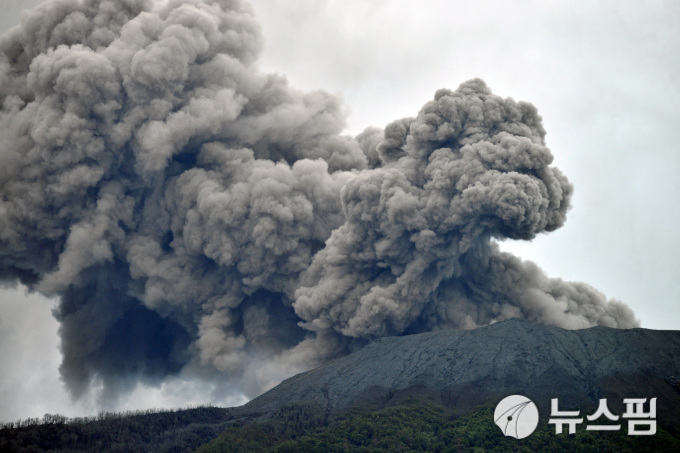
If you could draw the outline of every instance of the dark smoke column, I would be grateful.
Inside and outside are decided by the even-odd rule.
[[[221,379],[252,396],[286,376],[348,351],[379,335],[411,333],[449,326],[473,327],[513,316],[574,328],[599,324],[628,327],[638,323],[626,305],[608,301],[589,286],[548,279],[536,266],[499,252],[492,238],[530,239],[563,224],[572,188],[552,163],[535,107],[493,96],[481,80],[467,82],[454,92],[442,89],[417,117],[394,122],[383,131],[371,127],[355,138],[343,136],[344,116],[339,100],[322,91],[304,93],[289,87],[284,77],[257,72],[256,62],[263,40],[250,8],[240,1],[95,1],[59,0],[43,4],[0,40],[0,279],[61,298],[57,311],[63,357],[61,372],[74,396],[82,395],[95,382],[102,384],[105,398],[127,390],[140,381],[156,384],[177,373]]]
[[[34,290],[61,297],[55,315],[61,324],[62,374],[74,394],[82,394],[95,379],[113,394],[139,379],[156,382],[188,368],[202,374],[213,368],[237,380],[256,359],[263,360],[286,351],[311,334],[298,326],[291,304],[298,278],[331,233],[343,220],[338,193],[351,174],[345,170],[366,168],[366,159],[357,141],[339,135],[345,120],[338,100],[323,92],[303,93],[290,88],[281,76],[258,73],[254,64],[263,42],[250,8],[239,1],[66,1],[44,3],[0,41],[0,148],[2,163],[0,170],[0,274],[5,281],[21,281]],[[267,375],[247,380],[257,387],[270,383]]]
[[[560,171],[550,165],[553,158],[544,141],[545,132],[534,106],[494,96],[482,81],[477,79],[462,84],[456,91],[438,90],[433,101],[426,104],[416,118],[403,119],[386,126],[385,140],[376,147],[383,167],[365,172],[347,182],[340,193],[346,222],[333,232],[324,249],[317,254],[296,295],[295,309],[307,328],[318,331],[332,330],[347,336],[370,338],[431,329],[447,325],[472,328],[514,315],[573,329],[600,324],[619,328],[638,325],[631,311],[620,302],[609,302],[591,287],[546,278],[536,266],[501,252],[491,238],[532,239],[538,234],[555,230],[564,224],[573,188]]]

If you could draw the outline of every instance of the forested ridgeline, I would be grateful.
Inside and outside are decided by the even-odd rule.
[[[348,413],[321,424],[320,418],[311,411],[292,407],[269,420],[258,421],[239,427],[233,425],[211,442],[199,448],[196,453],[271,452],[285,453],[344,452],[451,452],[497,453],[514,452],[619,452],[624,453],[651,452],[680,452],[680,430],[671,432],[659,427],[655,437],[629,436],[624,432],[597,432],[581,430],[572,435],[556,435],[552,425],[543,424],[531,435],[524,439],[505,437],[493,421],[494,406],[483,404],[460,418],[453,417],[442,407],[430,404],[415,404],[388,408],[377,411]]]
[[[208,406],[187,409],[132,411],[117,413],[100,413],[95,416],[70,418],[59,415],[46,414],[43,418],[32,418],[15,422],[5,423],[0,430],[0,452],[146,452],[154,451],[175,452],[188,452],[213,439],[229,425],[234,410]]]
[[[307,403],[290,404],[282,407],[265,418],[240,414],[236,410],[210,407],[173,411],[153,411],[111,414],[103,413],[93,417],[74,419],[48,415],[40,419],[32,419],[20,422],[19,426],[3,428],[0,434],[0,452],[193,452],[199,453],[250,452],[449,452],[501,453],[510,452],[680,452],[680,429],[659,427],[655,436],[628,436],[626,432],[594,432],[581,429],[572,435],[555,435],[553,425],[542,423],[536,431],[525,439],[506,438],[493,421],[494,406],[488,404],[480,406],[460,417],[455,417],[443,407],[425,402],[419,402],[371,411],[357,410],[329,417],[321,407]]]

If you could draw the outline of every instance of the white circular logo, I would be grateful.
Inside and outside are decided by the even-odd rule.
[[[511,395],[500,401],[495,410],[494,415],[494,420],[497,426],[502,430],[504,435],[520,439],[524,438],[532,434],[538,425],[539,415],[536,405],[527,397],[520,395]]]

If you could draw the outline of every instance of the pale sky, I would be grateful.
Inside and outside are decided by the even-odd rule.
[[[549,276],[588,283],[608,296],[629,304],[645,329],[680,329],[677,298],[680,293],[680,210],[680,154],[675,137],[680,118],[680,5],[677,1],[479,1],[423,0],[415,3],[401,0],[252,0],[267,42],[259,64],[264,71],[285,74],[292,85],[305,90],[321,88],[342,96],[349,111],[347,134],[357,134],[370,125],[381,127],[395,119],[414,115],[442,87],[454,89],[469,78],[482,77],[495,94],[533,103],[543,118],[548,143],[558,166],[576,187],[572,205],[565,227],[527,243],[506,242],[502,247],[537,263]],[[60,382],[57,325],[49,313],[54,303],[38,295],[25,295],[21,288],[0,291],[0,422],[56,412],[72,416],[97,412],[93,402],[71,403]],[[209,402],[209,389],[177,379],[158,389],[139,389],[121,402],[117,410],[179,406]],[[2,0],[1,32],[20,22],[20,10],[40,2]],[[243,401],[211,401],[229,405]]]

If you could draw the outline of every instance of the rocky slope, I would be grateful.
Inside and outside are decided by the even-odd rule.
[[[409,336],[383,338],[352,354],[321,367],[293,377],[247,404],[241,410],[245,413],[265,415],[285,404],[296,402],[318,403],[328,414],[336,414],[353,409],[373,409],[397,404],[407,400],[420,399],[441,404],[460,414],[481,403],[496,402],[510,394],[522,394],[529,397],[538,405],[542,419],[550,415],[550,398],[560,398],[560,408],[566,410],[587,409],[597,405],[599,398],[607,398],[612,413],[624,413],[623,398],[657,398],[659,425],[680,426],[680,340],[680,331],[658,331],[643,329],[622,330],[600,327],[581,330],[566,330],[518,319],[512,319],[474,330],[445,330]]]
[[[504,443],[491,418],[493,407],[503,398],[514,393],[528,396],[537,404],[545,432],[551,432],[545,423],[550,414],[550,398],[559,398],[561,410],[581,410],[581,416],[590,415],[601,397],[606,399],[613,414],[624,414],[623,398],[657,398],[657,421],[663,432],[653,438],[621,435],[594,437],[582,429],[574,436],[555,438],[540,434],[531,437],[534,446],[553,451],[622,451],[677,451],[680,425],[680,331],[657,331],[642,329],[620,330],[602,327],[573,331],[512,319],[471,331],[447,330],[408,336],[383,338],[354,353],[319,368],[294,376],[244,406],[229,409],[207,408],[161,413],[114,415],[93,421],[74,423],[23,424],[17,428],[0,429],[0,451],[16,452],[49,451],[159,451],[190,451],[202,444],[201,451],[231,451],[239,444],[247,451],[259,451],[313,433],[319,435],[306,441],[335,439],[347,443],[349,424],[361,432],[375,430],[376,439],[389,443],[411,439],[415,443],[424,426],[429,426],[430,441],[463,440],[471,445],[505,445],[514,452],[517,444]],[[397,436],[393,427],[408,419],[414,424]],[[471,414],[478,429],[472,434],[467,427]],[[405,407],[398,407],[404,402],[435,403]],[[365,419],[349,419],[367,414],[346,414],[355,410],[368,413]],[[461,415],[461,426],[455,425],[450,415]],[[309,451],[309,445],[299,443],[299,451]],[[386,431],[381,435],[378,428],[384,425]],[[327,451],[325,444],[320,444],[320,451]],[[249,423],[257,419],[263,423]]]

